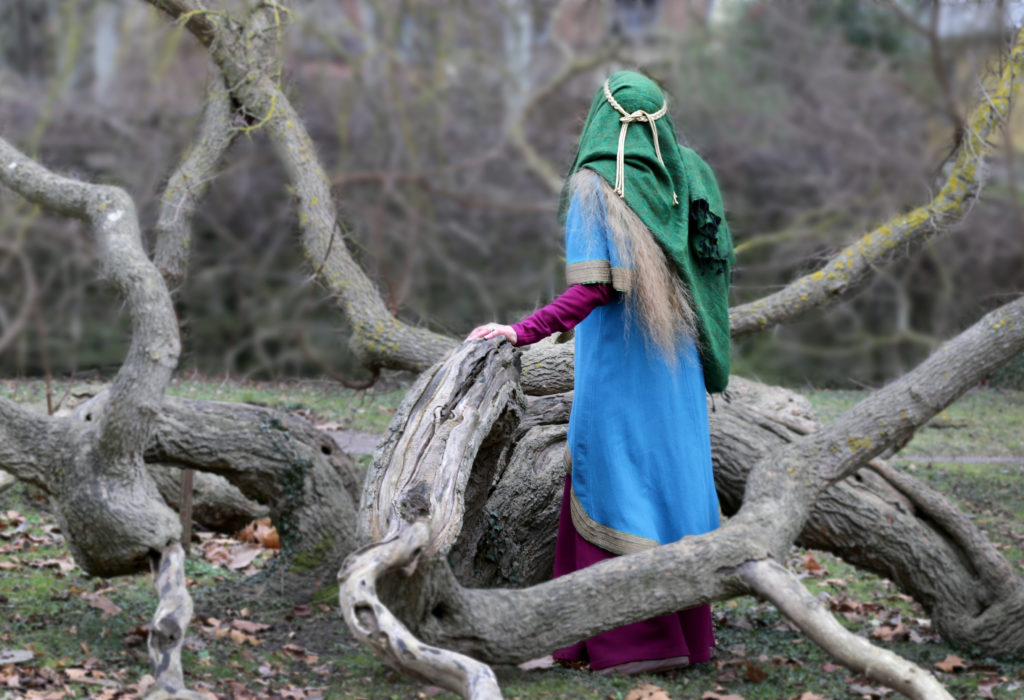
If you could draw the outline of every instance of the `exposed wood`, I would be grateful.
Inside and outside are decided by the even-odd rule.
[[[472,698],[501,698],[496,680],[490,668],[469,658],[420,643],[388,608],[377,593],[377,580],[398,567],[409,576],[421,561],[443,560],[461,530],[465,503],[481,501],[493,479],[493,459],[478,459],[491,446],[502,446],[518,423],[526,403],[518,384],[518,353],[504,340],[465,343],[444,362],[425,372],[407,394],[377,452],[364,486],[360,530],[371,543],[348,557],[339,575],[339,600],[346,622],[354,634],[391,667]]]
[[[192,617],[193,603],[188,591],[184,567],[185,553],[179,542],[174,542],[163,551],[155,578],[155,584],[159,599],[159,604],[150,628],[147,645],[156,683],[147,698],[179,698],[183,700],[199,700],[205,696],[185,689],[181,657],[187,629]]]
[[[393,535],[360,550],[347,560],[338,575],[341,610],[346,623],[356,637],[371,648],[377,656],[390,666],[412,677],[458,693],[463,697],[484,700],[500,699],[502,695],[496,678],[490,667],[468,656],[429,645],[420,641],[380,601],[376,587],[377,580],[390,571],[415,566],[417,560],[431,539],[431,528],[426,518],[417,518]]]

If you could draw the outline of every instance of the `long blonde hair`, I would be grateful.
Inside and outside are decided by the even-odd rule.
[[[577,203],[586,219],[599,220],[603,206],[618,258],[633,270],[624,292],[627,312],[639,320],[646,340],[659,349],[667,359],[674,361],[680,343],[686,339],[695,337],[696,317],[692,309],[688,290],[647,227],[626,203],[601,176],[586,168],[582,168],[570,179],[570,191],[579,195]]]

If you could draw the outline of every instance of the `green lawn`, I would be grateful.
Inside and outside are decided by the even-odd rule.
[[[72,564],[44,500],[33,488],[19,485],[0,496],[0,650],[32,650],[34,661],[0,667],[0,697],[84,697],[131,697],[148,670],[144,634],[156,601],[147,576],[107,580],[86,576]],[[331,604],[294,608],[276,584],[268,550],[250,567],[237,572],[204,559],[202,551],[237,546],[228,541],[211,540],[195,550],[187,565],[197,612],[183,657],[190,685],[215,697],[444,698],[455,697],[397,676],[354,642]],[[655,685],[675,700],[732,693],[748,700],[801,697],[852,698],[872,694],[871,684],[839,667],[795,630],[768,604],[744,597],[714,606],[720,654],[713,663],[665,675],[634,678],[605,678],[583,671],[559,668],[526,672],[513,669],[497,669],[506,697],[622,699],[641,684]],[[917,435],[893,461],[952,495],[1020,567],[1024,527],[1024,437],[1018,427],[1024,423],[1024,393],[977,390],[968,394]],[[847,626],[938,673],[956,697],[1024,698],[1024,662],[982,658],[936,639],[922,609],[886,581],[858,571],[827,554],[794,549],[790,564]],[[382,431],[401,398],[401,388],[355,392],[316,382],[248,383],[184,380],[174,382],[173,395],[259,403],[361,431]],[[825,420],[831,420],[863,396],[864,392],[819,391],[808,395]],[[40,406],[46,403],[41,382],[0,381],[0,395]],[[963,660],[956,671],[942,672],[934,666],[953,654]],[[984,462],[985,458],[1017,458],[1021,461]],[[973,461],[939,461],[943,456]]]

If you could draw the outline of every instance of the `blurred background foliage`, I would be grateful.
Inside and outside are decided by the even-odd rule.
[[[562,237],[555,218],[556,192],[593,93],[609,71],[622,67],[643,69],[665,85],[679,136],[712,164],[725,194],[738,254],[733,303],[756,299],[817,266],[835,250],[901,211],[928,201],[937,190],[960,128],[1005,46],[1020,9],[1015,2],[665,0],[309,0],[294,3],[285,36],[283,82],[313,135],[332,180],[349,244],[399,316],[455,336],[488,319],[510,322],[563,290]],[[0,6],[0,126],[3,136],[59,172],[123,186],[135,197],[144,229],[151,229],[165,180],[189,146],[213,72],[206,50],[141,0],[5,0]],[[238,377],[361,373],[347,351],[345,323],[312,277],[297,241],[294,208],[273,154],[258,129],[238,139],[196,217],[188,277],[175,292],[185,349],[180,370]],[[944,340],[1021,289],[1024,278],[1024,218],[1014,136],[1021,134],[1020,107],[994,149],[987,189],[961,225],[911,258],[879,270],[872,283],[851,302],[737,345],[736,372],[773,382],[824,386],[877,385],[913,366]],[[92,243],[80,223],[53,217],[3,191],[0,204],[0,376],[113,372],[124,355],[129,330],[120,304],[97,275]],[[1024,386],[1024,363],[997,376],[1004,383]],[[222,2],[228,12],[245,12],[246,1]]]

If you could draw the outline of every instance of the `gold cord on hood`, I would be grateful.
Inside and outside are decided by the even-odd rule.
[[[604,95],[609,104],[622,115],[620,119],[621,125],[619,137],[616,164],[616,178],[614,189],[620,198],[624,198],[625,188],[625,142],[629,124],[637,122],[645,122],[650,125],[656,156],[663,167],[665,166],[661,152],[657,129],[655,122],[667,113],[667,103],[663,102],[661,108],[654,113],[650,113],[643,110],[637,110],[631,113],[627,112],[613,97],[608,80],[606,80],[603,87]],[[678,204],[678,197],[673,190],[673,205]]]

